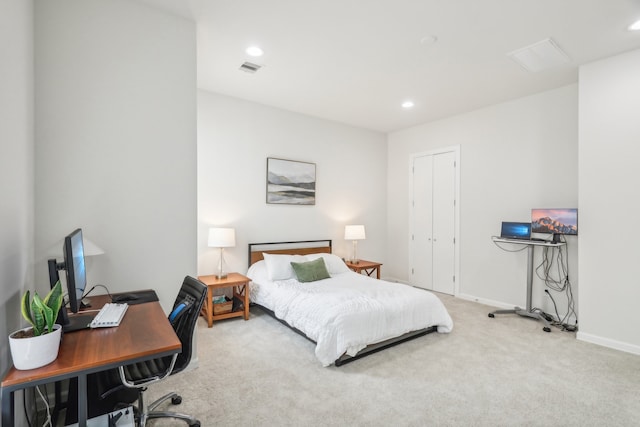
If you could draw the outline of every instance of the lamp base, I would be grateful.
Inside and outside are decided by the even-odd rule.
[[[225,273],[221,274],[215,274],[214,277],[218,280],[225,279],[229,276]]]
[[[358,259],[355,259],[348,261],[352,264],[359,264],[360,260]]]

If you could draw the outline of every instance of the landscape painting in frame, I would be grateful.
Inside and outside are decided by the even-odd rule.
[[[274,204],[315,205],[316,169],[316,165],[312,163],[272,158],[267,158],[267,203]]]

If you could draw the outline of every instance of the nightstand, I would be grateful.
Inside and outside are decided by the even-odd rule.
[[[380,280],[380,268],[382,264],[374,262],[364,260],[360,260],[356,263],[346,260],[345,262],[348,267],[356,273],[360,273],[365,272],[368,276],[372,276],[373,273],[376,272],[376,278]]]
[[[223,279],[217,279],[215,275],[198,276],[198,280],[204,283],[208,288],[208,293],[206,303],[203,308],[207,319],[208,327],[211,328],[214,320],[219,320],[237,317],[244,317],[245,321],[249,319],[249,283],[251,279],[238,273],[228,273],[227,277]],[[243,307],[226,313],[218,314],[214,314],[213,299],[214,289],[219,289],[222,288],[233,288],[233,298],[242,301]]]

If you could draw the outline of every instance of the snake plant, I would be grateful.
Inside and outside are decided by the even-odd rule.
[[[61,308],[63,296],[61,284],[59,280],[43,300],[35,291],[32,300],[28,289],[23,296],[21,306],[22,315],[32,325],[34,336],[44,335],[53,331],[53,326],[57,317],[58,312]]]

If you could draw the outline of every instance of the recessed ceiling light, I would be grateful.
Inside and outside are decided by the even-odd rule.
[[[640,30],[640,19],[629,26],[628,29],[630,31],[636,31]]]
[[[247,54],[253,57],[258,57],[262,56],[264,52],[263,51],[262,49],[256,46],[252,46],[248,48],[247,47],[246,52]]]
[[[406,109],[410,109],[414,107],[414,103],[411,101],[406,101],[401,104],[402,108]]]

